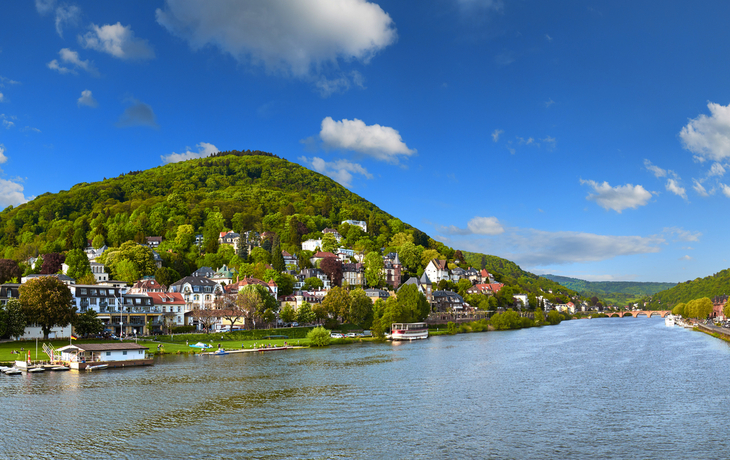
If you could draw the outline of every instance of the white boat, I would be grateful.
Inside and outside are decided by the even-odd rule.
[[[17,375],[22,374],[22,371],[20,369],[16,368],[12,367],[14,368],[9,368],[3,371],[6,375]]]
[[[100,365],[96,365],[88,366],[85,368],[87,371],[101,370],[108,368],[108,364],[98,364]]]
[[[420,322],[422,323],[393,323],[391,326],[390,340],[401,341],[409,341],[428,338],[428,327],[426,323]]]
[[[665,317],[665,325],[671,327],[675,326],[675,319],[674,315],[670,314]]]
[[[28,368],[26,372],[31,373],[38,373],[45,372],[45,368],[38,366],[39,367],[34,367]]]

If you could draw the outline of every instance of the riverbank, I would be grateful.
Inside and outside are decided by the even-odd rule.
[[[730,343],[730,330],[721,327],[699,324],[695,325],[695,329],[711,336]]]

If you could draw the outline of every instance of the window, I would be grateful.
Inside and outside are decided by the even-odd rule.
[[[87,295],[87,289],[85,288],[80,288],[80,292],[79,295],[83,295],[83,296]]]
[[[90,298],[90,304],[93,305],[97,305],[97,298]]]
[[[97,295],[97,289],[90,289],[90,295],[94,295],[93,296]]]
[[[127,351],[125,351],[127,350],[123,351],[123,355],[127,356],[125,355],[127,355]]]
[[[107,351],[106,354],[106,356],[111,356],[111,352]]]
[[[200,292],[200,287],[198,286],[194,286],[193,289],[194,292]]]
[[[99,295],[102,296],[106,296],[106,289],[100,289],[99,291]]]
[[[198,295],[194,295],[193,297],[194,301],[198,301],[200,296]]]

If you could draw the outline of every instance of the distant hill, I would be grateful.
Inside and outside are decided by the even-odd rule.
[[[275,235],[266,251],[276,247],[297,255],[305,262],[310,257],[302,251],[301,242],[309,238],[320,238],[325,228],[336,228],[342,235],[341,245],[363,252],[396,250],[405,242],[411,243],[408,271],[411,276],[420,275],[426,263],[423,251],[453,263],[455,251],[347,189],[328,177],[266,152],[245,150],[221,152],[208,157],[169,164],[142,171],[134,171],[93,183],[84,182],[57,193],[46,193],[16,207],[10,206],[0,212],[0,257],[22,262],[39,254],[64,253],[86,247],[91,240],[95,246],[118,247],[130,240],[142,243],[150,236],[162,237],[162,242],[157,249],[164,267],[173,269],[180,276],[186,276],[200,266],[240,265],[248,255],[234,255],[229,247],[217,244],[220,232],[230,230],[241,232],[250,230]],[[549,289],[564,299],[577,294],[549,280],[524,271],[513,262],[494,256],[469,253],[466,259],[476,268],[487,268],[500,281],[513,287],[504,291],[540,294]],[[368,232],[362,232],[359,227],[342,223],[346,220],[366,221]],[[204,243],[200,248],[192,244],[196,234],[202,235]]]
[[[647,282],[609,281],[592,282],[574,278],[548,274],[543,276],[575,291],[586,297],[591,297],[596,296],[608,305],[623,305],[629,303],[634,302],[657,293],[677,286],[677,283]]]
[[[730,294],[730,268],[703,278],[699,278],[680,283],[669,289],[655,294],[647,299],[650,306],[656,309],[661,308],[668,309],[679,303],[685,303],[691,300],[706,297],[710,298],[721,295]]]

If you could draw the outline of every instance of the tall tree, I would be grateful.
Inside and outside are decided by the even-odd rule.
[[[333,257],[325,257],[320,263],[320,269],[329,277],[331,282],[336,286],[341,286],[343,277],[343,267],[341,262],[337,258]]]
[[[43,255],[43,263],[41,267],[41,274],[54,274],[58,273],[61,269],[65,259],[64,255],[57,253],[49,253]]]
[[[6,305],[0,306],[0,338],[12,337],[17,339],[23,335],[27,323],[25,315],[23,311],[22,305],[18,299],[9,299]]]
[[[378,252],[372,251],[366,255],[364,260],[365,270],[365,277],[368,285],[372,287],[379,287],[384,282],[384,276],[383,272],[384,264],[382,256]]]
[[[321,249],[324,252],[330,252],[334,253],[337,249],[338,245],[337,239],[333,233],[325,233],[322,238],[322,242]]]
[[[316,314],[313,312],[311,304],[305,301],[299,307],[296,311],[297,315],[297,322],[301,325],[310,324],[316,320]]]
[[[69,267],[66,273],[68,276],[76,280],[87,274],[91,273],[90,263],[88,258],[84,251],[80,249],[73,249],[67,254],[65,262]]]
[[[239,305],[237,300],[238,294],[232,294],[228,293],[217,298],[214,302],[214,306],[218,311],[216,315],[228,321],[232,329],[237,322],[246,317],[246,311]]]
[[[343,320],[347,320],[349,316],[351,299],[347,290],[340,287],[333,287],[326,295],[322,302],[322,306],[332,318],[342,317]]]
[[[368,320],[372,321],[372,316],[373,304],[372,300],[368,297],[363,289],[359,288],[352,291],[350,295],[350,305],[348,317],[348,322],[359,325],[364,328]]]
[[[19,282],[22,274],[20,267],[16,261],[11,259],[0,259],[0,284],[7,283],[14,279],[18,280],[15,282]]]
[[[47,340],[51,329],[57,326],[65,327],[75,319],[76,313],[76,307],[72,305],[73,297],[69,288],[55,277],[51,276],[44,276],[29,281],[20,287],[20,302],[28,323],[34,323],[41,327],[44,335],[44,340]]]
[[[90,308],[75,317],[74,326],[75,331],[78,335],[85,336],[92,334],[97,334],[102,332],[104,328],[102,321],[98,318],[95,309]]]

